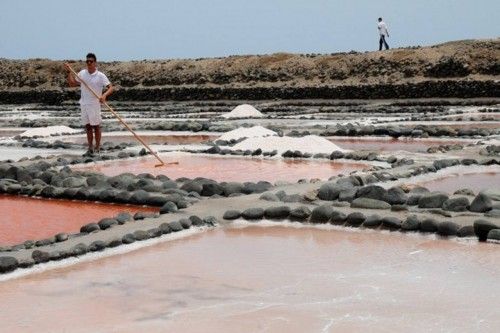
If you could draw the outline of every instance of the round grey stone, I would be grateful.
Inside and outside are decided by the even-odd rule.
[[[160,214],[164,214],[177,212],[178,211],[178,207],[177,206],[174,202],[170,201],[167,201],[160,209]]]
[[[372,215],[367,216],[365,220],[362,225],[363,227],[370,228],[376,228],[381,225],[382,221],[381,217],[380,216],[376,214],[372,214]]]
[[[453,222],[449,221],[445,221],[438,224],[438,228],[437,233],[442,236],[456,236],[458,231],[460,227],[459,225]]]
[[[119,224],[117,220],[112,218],[102,218],[98,223],[99,226],[101,230],[105,230],[110,228],[115,225],[117,225]]]
[[[303,221],[309,218],[311,214],[311,210],[306,206],[301,206],[291,210],[289,216],[291,220],[296,221]]]
[[[310,222],[313,223],[325,223],[329,221],[334,211],[333,207],[329,205],[321,205],[323,206],[315,207],[312,211],[310,217]]]
[[[418,207],[421,208],[441,208],[443,204],[447,199],[448,201],[448,195],[444,193],[438,192],[430,192],[432,193],[423,194],[420,198],[418,202]]]
[[[420,222],[419,218],[415,215],[410,215],[403,221],[401,225],[401,229],[407,231],[411,231],[418,230],[420,227],[421,222]]]
[[[238,210],[228,210],[224,213],[223,218],[223,219],[228,220],[233,220],[237,219],[241,217],[241,212]]]
[[[291,209],[287,206],[279,206],[277,207],[270,207],[266,209],[265,208],[264,215],[265,217],[271,219],[285,219],[289,217]]]
[[[184,229],[180,223],[181,222],[175,221],[171,221],[173,222],[168,222],[168,224],[172,232],[176,232],[181,231]]]
[[[465,197],[458,197],[454,198],[450,198],[444,202],[442,206],[443,210],[458,212],[467,210],[470,204],[469,199]]]
[[[4,256],[0,257],[0,273],[7,273],[13,271],[18,267],[19,263],[17,259],[13,257],[9,256]]]
[[[351,205],[349,205],[353,208],[374,209],[390,209],[391,205],[387,202],[375,199],[361,197],[352,201]]]
[[[134,235],[129,233],[129,234],[124,235],[122,238],[122,243],[125,244],[130,244],[135,242],[136,241]]]
[[[487,239],[488,232],[493,229],[499,229],[500,227],[494,223],[486,220],[481,219],[477,219],[479,220],[474,221],[474,231],[480,242],[481,241],[486,241]]]
[[[253,220],[262,219],[264,216],[264,209],[260,208],[251,208],[244,210],[242,213],[242,217],[249,220]]]
[[[438,223],[435,219],[431,218],[427,218],[422,221],[421,220],[420,229],[423,232],[436,232],[438,229]]]
[[[359,212],[355,212],[348,214],[346,220],[346,225],[351,226],[360,226],[366,219],[365,215],[363,213]]]

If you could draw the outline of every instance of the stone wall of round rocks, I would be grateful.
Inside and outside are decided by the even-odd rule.
[[[114,93],[112,99],[123,101],[157,101],[180,100],[271,100],[276,98],[283,99],[382,99],[421,98],[463,98],[486,97],[500,97],[500,83],[492,80],[486,81],[458,80],[442,80],[438,81],[426,81],[418,83],[398,84],[385,84],[344,86],[266,87],[246,87],[238,88],[230,86],[207,87],[199,86],[184,87],[180,86],[174,86],[155,88],[121,88]],[[78,100],[77,92],[68,90],[14,90],[12,91],[0,91],[0,100],[4,103],[18,104],[35,103],[58,104],[66,100]]]
[[[409,215],[406,219],[402,220],[393,216],[385,216],[377,214],[367,215],[361,212],[354,212],[347,214],[335,209],[332,205],[327,204],[315,207],[311,210],[308,206],[300,206],[296,208],[292,208],[286,205],[264,208],[250,208],[243,211],[235,210],[230,210],[226,211],[223,217],[226,220],[244,219],[253,222],[257,222],[263,219],[282,221],[289,221],[314,224],[328,224],[342,226],[408,232],[434,233],[446,237],[466,237],[477,236],[480,241],[500,241],[500,226],[485,220],[477,219],[472,226],[464,226],[462,227],[450,220],[440,221],[433,218],[419,218],[416,214]]]
[[[56,261],[71,257],[78,257],[88,253],[102,251],[106,249],[158,237],[163,235],[182,231],[194,227],[211,227],[216,226],[217,222],[215,218],[210,216],[203,219],[197,216],[192,216],[175,221],[162,223],[158,227],[146,230],[139,230],[105,241],[98,240],[94,241],[89,244],[82,242],[66,250],[50,250],[50,245],[56,243],[60,243],[68,240],[74,238],[108,229],[116,225],[121,225],[146,218],[151,217],[157,217],[141,213],[137,214],[132,218],[129,214],[123,213],[113,218],[105,218],[96,223],[91,223],[81,227],[80,233],[72,235],[61,233],[47,239],[36,241],[27,241],[21,244],[5,249],[0,249],[0,252],[16,251],[22,249],[31,249],[39,247],[43,247],[43,249],[36,249],[32,251],[31,258],[23,261],[18,261],[14,256],[0,256],[0,274],[11,272],[18,268],[27,268],[37,264],[44,263],[50,261]]]

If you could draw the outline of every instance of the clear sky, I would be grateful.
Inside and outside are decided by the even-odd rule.
[[[363,51],[378,49],[377,17],[382,16],[388,25],[390,36],[388,40],[391,47],[433,44],[453,40],[477,38],[495,38],[500,36],[500,0],[294,0],[86,0],[82,1],[64,0],[0,0],[0,58],[23,59],[29,58],[80,59],[89,51],[95,52],[100,60],[116,60],[213,57],[240,54],[264,54],[276,52],[309,53],[328,53],[354,50]]]

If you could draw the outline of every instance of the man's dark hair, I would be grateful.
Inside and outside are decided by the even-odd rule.
[[[380,17],[379,16],[378,21],[382,21],[382,18]]]
[[[94,60],[95,61],[97,61],[96,56],[94,53],[88,53],[86,56],[87,59],[90,58]]]

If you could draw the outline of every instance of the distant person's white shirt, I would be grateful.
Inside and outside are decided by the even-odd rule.
[[[87,69],[82,69],[78,74],[77,81],[81,82],[81,80],[85,81],[98,95],[101,95],[104,87],[109,86],[110,82],[106,75],[96,69],[94,73],[90,74]],[[100,106],[99,99],[95,97],[93,93],[83,84],[81,84],[81,92],[80,105],[87,105]]]
[[[382,21],[378,23],[378,28],[380,36],[388,36],[387,27],[385,22]]]

